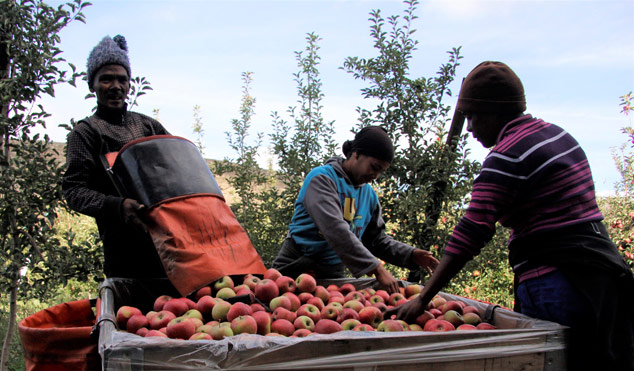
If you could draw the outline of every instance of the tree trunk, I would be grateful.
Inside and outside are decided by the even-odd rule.
[[[0,370],[4,371],[8,370],[8,365],[12,340],[14,335],[16,318],[17,316],[17,290],[19,277],[16,277],[13,283],[13,287],[10,293],[10,307],[9,316],[6,334],[3,342],[2,351],[0,358]]]

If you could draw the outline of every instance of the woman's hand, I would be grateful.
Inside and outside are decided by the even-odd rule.
[[[399,292],[399,285],[397,280],[383,267],[379,264],[376,269],[372,272],[377,280],[388,293],[392,293]]]
[[[412,261],[416,264],[425,269],[429,274],[433,273],[438,266],[439,262],[429,251],[417,248],[412,252]]]

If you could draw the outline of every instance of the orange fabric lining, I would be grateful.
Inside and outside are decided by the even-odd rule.
[[[75,301],[59,304],[35,313],[20,321],[18,329],[24,350],[26,370],[90,370],[100,368],[100,359],[97,348],[98,342],[96,337],[92,338],[90,336],[96,317],[92,309],[89,299]],[[99,300],[96,306],[99,307]]]
[[[266,270],[261,258],[253,246],[246,232],[241,226],[228,206],[218,195],[196,194],[167,200],[151,208],[148,216],[154,225],[150,225],[150,233],[169,279],[182,296],[186,296],[198,289],[209,284],[225,275],[251,274],[263,274]]]

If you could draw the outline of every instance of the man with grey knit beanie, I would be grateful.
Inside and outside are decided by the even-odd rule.
[[[97,108],[94,114],[79,121],[67,136],[67,163],[62,185],[65,198],[72,209],[95,218],[104,247],[104,272],[107,277],[142,278],[165,278],[166,274],[152,241],[143,222],[145,208],[135,200],[121,197],[106,172],[108,154],[116,153],[127,143],[135,139],[155,135],[169,134],[159,122],[145,115],[128,111],[126,102],[130,89],[131,70],[127,42],[123,36],[118,35],[113,38],[106,36],[92,50],[87,59],[87,82],[89,89],[97,97]]]
[[[524,113],[526,106],[524,88],[519,78],[509,66],[501,62],[487,61],[475,67],[463,81],[456,109],[468,119],[468,129],[483,146],[491,149],[474,184],[469,207],[446,245],[440,265],[417,299],[387,312],[386,316],[396,314],[399,319],[412,320],[424,310],[427,304],[494,236],[496,221],[510,229],[509,260],[515,275],[515,310],[528,316],[558,323],[569,327],[567,339],[567,365],[569,370],[634,370],[634,325],[632,309],[634,305],[634,276],[612,242],[602,221],[603,217],[597,205],[591,171],[585,154],[577,141],[562,128]]]
[[[348,140],[341,147],[346,158],[332,157],[324,165],[314,168],[305,178],[295,204],[295,211],[289,226],[289,233],[272,265],[284,275],[295,277],[302,273],[309,273],[319,278],[344,278],[346,267],[354,277],[374,276],[382,287],[390,292],[399,292],[398,282],[382,265],[378,258],[396,265],[413,269],[423,268],[431,272],[439,263],[428,251],[397,241],[385,233],[385,223],[382,217],[379,200],[370,183],[389,167],[394,157],[394,147],[386,130],[378,126],[368,126],[360,130],[352,141]]]

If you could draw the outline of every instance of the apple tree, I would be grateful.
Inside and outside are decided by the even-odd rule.
[[[34,133],[45,131],[45,118],[49,116],[38,100],[43,94],[54,96],[54,85],[67,83],[73,85],[82,74],[77,72],[74,66],[60,57],[61,50],[57,46],[60,41],[59,32],[73,21],[85,22],[82,10],[91,3],[76,0],[52,8],[40,0],[0,1],[0,291],[4,293],[1,304],[9,309],[8,314],[1,317],[7,322],[0,361],[0,368],[8,368],[9,349],[14,337],[18,299],[45,298],[51,288],[78,276],[85,280],[94,267],[94,250],[86,249],[83,243],[74,243],[72,233],[64,233],[66,242],[55,237],[54,224],[59,208],[64,206],[61,189],[62,166],[48,136]]]
[[[603,198],[599,200],[599,205],[605,217],[605,222],[611,237],[626,261],[630,267],[634,268],[634,152],[634,129],[631,124],[631,116],[630,119],[630,124],[622,129],[622,132],[627,135],[628,141],[617,148],[613,148],[613,158],[618,171],[621,177],[619,181],[615,184],[615,194]],[[621,101],[621,112],[628,116],[633,110],[631,101],[634,96],[631,92],[620,97]]]
[[[378,186],[385,217],[395,238],[419,248],[430,249],[434,246],[444,247],[452,229],[447,225],[454,225],[462,214],[474,177],[480,165],[467,159],[466,135],[454,134],[448,141],[450,116],[450,108],[444,101],[452,93],[448,86],[454,80],[460,58],[460,48],[454,48],[448,52],[448,62],[442,65],[433,77],[412,77],[409,72],[412,59],[418,43],[414,38],[414,21],[418,18],[415,13],[419,1],[407,0],[407,8],[402,17],[395,15],[384,18],[379,10],[373,10],[370,14],[370,31],[378,55],[368,58],[350,57],[345,60],[343,69],[354,77],[369,84],[361,91],[365,98],[379,100],[378,105],[372,110],[358,108],[359,116],[359,128],[370,125],[380,125],[387,130],[395,146],[395,157],[391,166],[380,179]],[[422,272],[415,271],[409,277],[409,281],[420,281]],[[441,225],[437,224],[439,219],[446,221]]]

